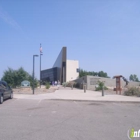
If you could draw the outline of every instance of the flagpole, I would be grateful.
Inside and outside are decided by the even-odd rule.
[[[41,55],[43,55],[42,52],[42,47],[40,43],[40,89],[41,87]]]

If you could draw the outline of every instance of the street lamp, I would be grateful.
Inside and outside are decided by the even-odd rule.
[[[41,43],[40,46],[40,89],[41,87],[41,56],[43,55]]]
[[[35,57],[38,57],[38,55],[33,55],[33,95],[34,93],[34,67]]]

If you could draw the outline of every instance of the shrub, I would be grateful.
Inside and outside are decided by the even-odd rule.
[[[75,82],[71,81],[69,82],[68,82],[66,86],[69,87],[73,86],[74,87],[75,86]]]
[[[29,76],[29,79],[28,79],[30,83],[31,88],[33,89],[33,82],[34,84],[34,88],[37,88],[39,84],[37,79],[35,77],[33,81],[33,77],[31,76]]]
[[[61,84],[64,86],[62,87],[66,87],[67,85],[67,83],[65,82]]]
[[[50,83],[48,82],[46,82],[46,89],[49,89],[50,87]]]
[[[98,91],[102,90],[103,86],[105,91],[106,90],[109,88],[105,87],[105,86],[103,81],[98,81],[97,85],[99,86],[94,88],[96,89],[94,90]]]
[[[63,87],[72,87],[72,84],[74,88],[76,84],[76,82],[72,81],[68,82],[66,82],[62,83]]]
[[[140,97],[140,88],[132,87],[130,88],[128,88],[124,93],[124,95],[129,96],[136,96]]]

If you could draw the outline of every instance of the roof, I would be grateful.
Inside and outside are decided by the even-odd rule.
[[[119,78],[124,76],[121,75],[117,75],[117,76],[112,77],[114,78]]]

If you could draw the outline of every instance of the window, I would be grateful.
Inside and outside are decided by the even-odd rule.
[[[79,73],[80,71],[79,67],[78,69],[75,70]]]
[[[4,86],[4,83],[0,83],[0,88],[2,88],[6,89],[7,88],[5,84]]]

